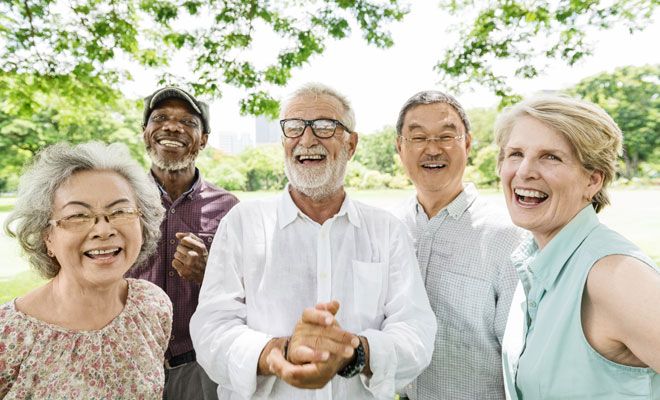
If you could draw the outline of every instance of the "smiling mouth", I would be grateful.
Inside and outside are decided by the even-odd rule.
[[[301,155],[295,156],[295,158],[299,164],[313,164],[322,162],[326,157],[325,155],[319,154],[304,154],[306,155]]]
[[[437,170],[445,168],[448,164],[441,162],[426,162],[428,163],[421,164],[421,167],[428,170]]]
[[[518,188],[513,190],[518,202],[523,205],[535,205],[539,204],[543,202],[548,198],[548,194],[540,191],[527,189],[522,189]]]
[[[162,146],[170,148],[180,148],[185,146],[185,144],[181,142],[176,140],[166,139],[159,139],[161,140],[157,140],[157,143]]]
[[[89,250],[83,253],[87,257],[93,259],[106,259],[117,256],[123,249],[119,247],[114,248],[106,249],[97,249]]]

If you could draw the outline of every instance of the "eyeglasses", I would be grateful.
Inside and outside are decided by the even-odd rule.
[[[104,217],[109,224],[114,227],[125,225],[136,220],[142,214],[140,210],[135,208],[118,208],[106,213],[79,213],[71,215],[59,219],[47,221],[49,224],[70,231],[83,231],[91,229],[98,221],[98,217]]]
[[[456,136],[450,135],[446,135],[434,137],[418,136],[414,136],[409,138],[402,135],[398,137],[409,143],[413,148],[420,149],[424,148],[432,142],[437,142],[440,147],[447,149],[452,148],[456,142],[461,141],[466,135],[460,135]]]
[[[294,118],[286,119],[280,120],[281,129],[285,137],[290,138],[296,138],[302,136],[307,126],[311,127],[312,133],[319,138],[331,138],[335,133],[337,126],[341,126],[346,132],[351,133],[351,131],[340,121],[333,119],[319,119],[309,120]]]

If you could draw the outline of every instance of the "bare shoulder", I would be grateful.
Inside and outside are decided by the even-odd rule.
[[[635,294],[644,289],[651,289],[660,290],[660,273],[652,266],[634,257],[625,255],[609,255],[597,261],[589,273],[587,281],[587,288],[589,293],[593,300],[597,302],[599,300],[620,301],[624,298],[636,297]]]

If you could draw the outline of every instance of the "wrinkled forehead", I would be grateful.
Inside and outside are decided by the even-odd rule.
[[[284,118],[301,118],[305,119],[326,118],[342,120],[345,113],[344,107],[339,100],[332,96],[326,95],[304,94],[292,98],[285,106],[283,114]]]
[[[437,127],[453,127],[457,132],[461,133],[465,132],[465,126],[459,114],[450,104],[444,103],[433,103],[429,104],[421,104],[411,107],[406,113],[403,124],[403,129],[408,129],[422,127],[432,128]]]

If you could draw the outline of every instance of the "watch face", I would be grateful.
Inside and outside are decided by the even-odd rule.
[[[337,373],[340,376],[346,378],[350,378],[362,372],[366,364],[364,348],[361,340],[359,346],[356,348],[355,353],[356,355],[352,362],[345,367]]]

